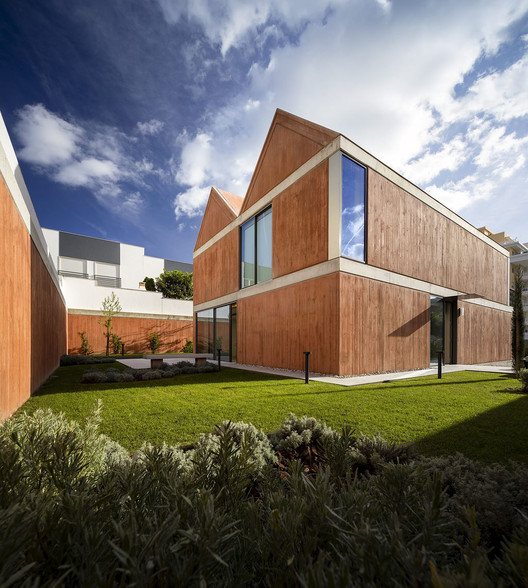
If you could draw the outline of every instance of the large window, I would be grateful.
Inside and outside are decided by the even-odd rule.
[[[224,360],[236,361],[236,304],[233,304],[202,311],[196,313],[196,353],[210,353],[216,359],[218,349],[221,349],[221,355]]]
[[[272,276],[272,209],[268,208],[255,217],[243,224],[241,228],[241,287],[243,288],[258,283],[270,280]]]
[[[342,155],[342,188],[341,211],[341,255],[365,262],[365,169],[347,157]]]

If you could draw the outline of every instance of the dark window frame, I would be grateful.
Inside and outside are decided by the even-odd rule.
[[[258,281],[258,219],[267,213],[272,211],[272,205],[270,204],[261,210],[242,224],[239,230],[239,289],[243,289],[251,287],[269,280]],[[243,257],[242,241],[243,227],[253,220],[254,220],[254,269],[253,273],[254,283],[244,286],[243,279],[244,278],[242,268]],[[271,219],[272,227],[272,234],[273,232],[273,218]]]

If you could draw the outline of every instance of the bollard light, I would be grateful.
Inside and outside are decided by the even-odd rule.
[[[310,351],[304,351],[305,359],[305,384],[308,384],[309,382],[309,357],[311,353]]]

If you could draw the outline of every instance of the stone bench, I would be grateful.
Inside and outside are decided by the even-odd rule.
[[[205,364],[207,360],[213,358],[212,354],[167,354],[155,355],[149,354],[142,357],[145,359],[150,359],[151,363],[151,368],[156,369],[161,367],[164,360],[171,359],[185,360],[190,359],[195,359],[195,365]]]

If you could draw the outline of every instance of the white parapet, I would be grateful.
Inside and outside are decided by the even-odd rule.
[[[100,312],[103,300],[114,292],[119,299],[122,310],[120,315],[147,316],[157,315],[161,318],[169,318],[185,320],[193,320],[193,301],[163,298],[161,293],[132,289],[100,286],[93,280],[65,276],[61,276],[62,287],[66,300],[68,309],[72,312],[87,314],[96,314]]]

